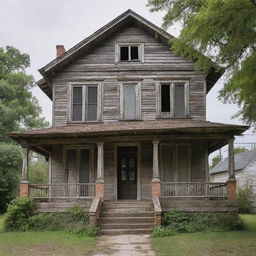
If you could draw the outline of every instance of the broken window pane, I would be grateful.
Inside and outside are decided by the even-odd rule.
[[[120,60],[123,61],[128,61],[129,59],[129,48],[125,46],[126,47],[120,47]]]
[[[176,84],[175,87],[175,111],[174,113],[175,117],[185,117],[185,89],[184,84]]]
[[[161,112],[170,112],[170,85],[168,84],[162,84],[161,87]]]

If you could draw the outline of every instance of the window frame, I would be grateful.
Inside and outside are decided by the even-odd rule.
[[[90,82],[88,83],[70,83],[69,86],[69,104],[68,108],[69,108],[68,122],[71,123],[78,123],[93,122],[97,122],[101,121],[102,117],[102,84],[98,82]],[[76,87],[82,87],[82,120],[80,121],[74,121],[73,118],[73,88]],[[88,115],[88,87],[97,87],[97,115],[96,120],[87,120]],[[87,114],[85,117],[86,112]]]
[[[187,80],[169,80],[167,81],[158,81],[156,85],[156,87],[157,93],[156,91],[157,99],[157,117],[160,118],[175,118],[177,119],[190,118],[190,96],[189,81]],[[175,85],[178,84],[184,84],[184,91],[185,111],[185,115],[182,117],[176,117],[175,114]],[[162,105],[161,98],[161,85],[165,85],[163,84],[169,84],[170,88],[170,112],[162,112],[161,109]]]
[[[68,184],[76,183],[80,183],[79,178],[80,178],[79,169],[80,171],[80,166],[81,150],[84,149],[88,149],[89,151],[89,183],[93,183],[95,180],[95,172],[94,153],[94,146],[92,145],[66,145],[64,146],[63,155],[63,160],[65,173],[64,176],[64,182]],[[69,183],[68,162],[67,163],[68,158],[68,150],[79,150],[80,152],[79,156],[76,159],[77,168],[76,179],[77,179],[76,182]]]
[[[121,64],[134,63],[144,63],[144,43],[139,43],[129,42],[127,43],[116,43],[115,46],[115,63]],[[128,60],[126,61],[121,61],[121,56],[120,51],[121,53],[121,47],[128,47]],[[138,60],[131,60],[131,47],[138,47]]]
[[[123,120],[131,121],[134,120],[141,120],[141,82],[135,82],[137,81],[132,82],[128,81],[130,82],[124,82],[120,83],[120,96],[119,94],[120,102],[120,119]],[[125,111],[124,107],[125,102],[124,101],[124,89],[125,85],[133,85],[135,86],[136,106],[136,115],[135,119],[126,119],[124,115],[125,115]]]
[[[181,146],[187,146],[188,148],[188,181],[186,182],[191,182],[191,167],[192,155],[191,144],[189,143],[171,143],[165,142],[167,143],[160,143],[160,176],[162,181],[165,182],[179,182],[178,179],[179,179],[178,172],[178,147]],[[163,147],[164,145],[173,146],[174,148],[174,157],[173,155],[174,161],[174,167],[175,171],[174,176],[174,181],[165,181],[164,179],[163,160]]]

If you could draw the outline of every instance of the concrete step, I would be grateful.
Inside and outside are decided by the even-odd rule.
[[[123,211],[120,212],[116,211],[117,212],[109,211],[103,211],[102,209],[100,216],[103,217],[154,217],[154,213],[151,208],[151,211],[143,211],[135,212],[129,211],[131,212]]]
[[[100,224],[99,227],[104,230],[111,229],[123,229],[127,230],[134,229],[148,229],[152,228],[153,223],[147,224],[143,223],[145,224],[138,223],[134,224],[126,223],[106,223],[108,224],[103,223],[105,224]]]
[[[131,216],[127,217],[116,217],[110,216],[112,217],[100,217],[98,221],[98,223],[102,224],[107,223],[132,223],[145,223],[154,224],[154,217],[135,217]]]
[[[152,230],[153,229],[106,229],[108,230],[104,229],[100,229],[102,230],[100,231],[101,235],[117,235],[134,234],[150,234]]]
[[[129,207],[130,208],[126,207],[127,208],[123,207],[111,207],[113,208],[108,207],[104,207],[100,210],[103,212],[122,213],[121,212],[137,213],[142,212],[151,212],[152,210],[152,208],[150,207],[142,207],[138,208],[140,207],[133,208]]]

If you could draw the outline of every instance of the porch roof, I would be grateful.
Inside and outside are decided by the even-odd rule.
[[[249,128],[249,126],[228,124],[218,123],[206,121],[201,121],[189,119],[168,119],[164,120],[136,121],[126,121],[98,123],[89,123],[71,124],[64,126],[53,127],[41,129],[24,131],[22,132],[14,132],[10,134],[10,137],[16,140],[24,139],[49,138],[54,138],[83,137],[95,135],[95,136],[122,135],[156,134],[175,133],[199,133],[201,134],[222,133],[233,135],[240,135]]]

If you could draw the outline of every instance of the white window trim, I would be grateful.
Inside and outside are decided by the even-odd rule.
[[[157,105],[157,117],[160,118],[181,118],[179,119],[185,118],[189,118],[190,116],[190,96],[189,81],[187,80],[171,80],[166,81],[158,81],[156,84]],[[185,116],[183,117],[175,117],[175,98],[174,94],[175,86],[176,83],[179,84],[183,83],[184,84],[185,102]],[[161,85],[163,84],[170,84],[170,104],[171,104],[170,108],[170,112],[161,112]]]
[[[128,42],[126,43],[116,43],[115,46],[115,63],[125,64],[130,63],[144,63],[144,43],[136,43]],[[128,58],[130,59],[130,47],[134,46],[138,46],[138,55],[139,59],[137,60],[132,61],[132,60],[125,61],[121,61],[120,58],[120,47],[126,47],[124,46],[129,47],[129,54]]]
[[[123,82],[121,83],[120,84],[120,119],[123,120],[140,120],[141,118],[141,82]],[[125,119],[124,114],[124,86],[128,84],[129,86],[130,84],[135,86],[136,104],[136,118],[134,119]]]
[[[162,149],[163,145],[167,145],[172,146],[175,148],[174,157],[175,162],[174,163],[175,167],[174,180],[173,182],[178,182],[178,165],[177,167],[178,161],[178,154],[177,154],[179,145],[180,146],[187,146],[188,148],[188,182],[191,182],[191,163],[192,157],[191,144],[187,143],[161,143],[160,146],[160,173],[161,179],[163,182],[167,182],[165,181],[164,180],[163,161],[163,153],[162,155],[163,150]]]
[[[67,102],[69,103],[68,110],[69,114],[68,115],[68,121],[71,123],[76,123],[93,122],[97,122],[101,121],[102,117],[102,83],[96,82],[91,82],[89,83],[71,83],[69,84],[68,97],[69,101]],[[97,87],[97,119],[92,121],[85,120],[86,103],[87,101],[86,97],[88,94],[88,86],[92,86]],[[73,113],[73,87],[82,87],[82,121],[73,121],[72,117]]]
[[[94,146],[92,145],[67,145],[69,146],[64,146],[63,159],[65,173],[65,177],[64,179],[65,183],[69,183],[68,176],[67,159],[67,151],[70,150],[76,150],[89,149],[89,183],[93,183],[95,180],[95,175],[94,156]],[[77,182],[75,183],[79,183],[79,172],[77,176]],[[78,165],[79,163],[79,158],[76,159],[77,163]]]

